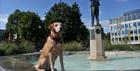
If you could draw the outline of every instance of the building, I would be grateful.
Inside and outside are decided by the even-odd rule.
[[[123,14],[123,16],[116,18],[111,19],[110,22],[110,32],[111,44],[140,44],[140,9],[138,9],[136,10],[130,11]]]

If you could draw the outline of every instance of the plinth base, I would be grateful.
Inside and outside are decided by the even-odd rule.
[[[89,59],[92,60],[105,60],[106,59],[105,55],[105,51],[103,46],[102,35],[102,27],[98,25],[97,26],[93,26],[90,30],[90,54]]]

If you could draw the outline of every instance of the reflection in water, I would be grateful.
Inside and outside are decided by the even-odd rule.
[[[3,68],[5,68],[5,71],[35,71],[35,69],[33,67],[31,63],[28,63],[28,61],[27,62],[25,60],[26,57],[25,56],[7,56],[7,57],[0,58],[0,66],[2,66]],[[29,57],[27,56],[27,57]],[[1,71],[1,70],[0,71]]]

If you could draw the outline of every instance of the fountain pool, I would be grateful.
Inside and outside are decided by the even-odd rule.
[[[68,71],[72,71],[77,70],[82,71],[86,71],[101,70],[136,70],[134,71],[138,70],[139,71],[140,69],[140,52],[132,51],[117,51],[105,52],[107,57],[107,59],[103,61],[92,61],[88,59],[89,55],[89,52],[87,51],[82,51],[78,52],[65,52],[64,55],[64,62],[65,70]],[[12,58],[18,59],[25,62],[27,64],[35,64],[38,58],[38,53],[36,54],[24,54],[16,56],[15,56]],[[59,71],[61,71],[59,60],[58,58],[55,65],[55,68]],[[5,67],[6,64],[1,65]],[[21,66],[22,68],[22,65]]]

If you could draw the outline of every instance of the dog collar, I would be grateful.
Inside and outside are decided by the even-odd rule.
[[[62,42],[61,38],[55,38],[54,36],[50,35],[50,38],[55,41],[58,42]]]

